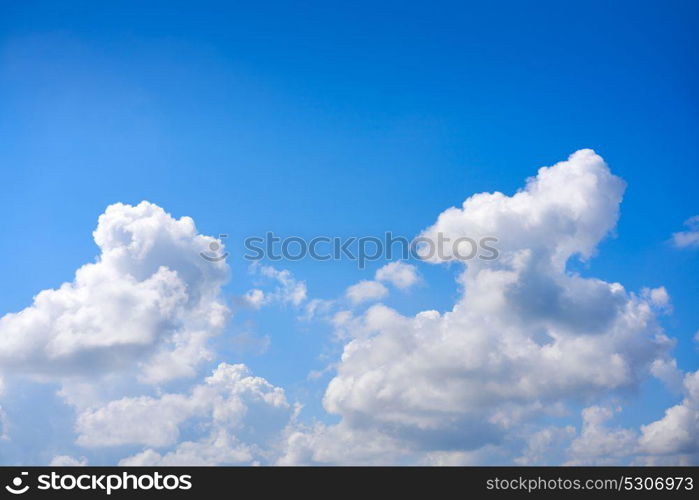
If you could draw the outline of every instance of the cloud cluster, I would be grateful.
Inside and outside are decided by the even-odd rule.
[[[306,320],[329,319],[342,346],[341,358],[327,368],[336,370],[324,393],[323,405],[340,423],[301,422],[299,405],[289,401],[283,389],[251,374],[245,365],[222,362],[208,342],[222,332],[231,313],[220,292],[230,273],[225,261],[211,263],[200,256],[216,240],[198,233],[191,218],[175,219],[153,203],[111,205],[100,218],[93,237],[101,252],[95,261],[78,269],[72,282],[39,293],[27,309],[0,317],[0,376],[60,383],[59,395],[75,410],[75,450],[53,456],[55,465],[86,465],[82,451],[118,450],[121,465],[198,465],[252,463],[457,464],[508,463],[696,463],[699,459],[699,372],[683,375],[669,354],[673,344],[658,323],[658,316],[671,312],[670,296],[663,287],[630,292],[624,286],[570,271],[570,259],[589,259],[616,224],[625,185],[592,150],[581,150],[562,163],[542,168],[516,194],[480,193],[443,212],[421,235],[434,241],[498,237],[499,259],[464,261],[444,251],[428,258],[432,264],[460,261],[460,295],[450,311],[426,310],[409,317],[381,303],[391,288],[406,291],[422,281],[415,265],[393,261],[377,270],[373,278],[351,285],[339,300],[308,299],[306,284],[285,270],[257,264],[251,271],[271,289],[254,288],[235,301],[256,310],[277,303],[304,312]],[[636,430],[613,426],[617,397],[635,391],[651,375],[684,397],[658,420]],[[234,349],[265,352],[270,337],[261,344],[247,331],[227,339]],[[691,218],[689,232],[674,235],[677,246],[693,246]],[[197,379],[204,361],[220,362],[208,377]],[[582,424],[577,431],[567,416],[581,408]],[[6,436],[5,414],[1,412],[3,440]]]
[[[259,453],[258,449],[281,432],[293,414],[294,407],[288,403],[283,390],[268,383],[265,379],[252,376],[246,366],[221,363],[204,382],[194,387],[188,394],[170,393],[155,397],[127,397],[85,410],[78,415],[76,427],[78,434],[77,444],[89,448],[129,445],[142,445],[148,447],[135,455],[124,459],[122,463],[126,465],[195,465],[249,462]],[[199,439],[180,442],[181,430],[196,420],[198,429],[206,429]],[[173,448],[162,454],[155,449]],[[246,442],[246,437],[253,437],[252,443]]]
[[[351,286],[346,290],[346,298],[354,305],[356,305],[368,301],[372,301],[381,299],[387,296],[389,292],[387,288],[384,285],[377,281],[369,280],[363,280]]]
[[[350,429],[371,429],[427,452],[470,451],[502,443],[515,428],[538,416],[559,412],[568,403],[584,401],[635,388],[648,376],[654,363],[667,359],[672,344],[656,322],[657,303],[664,293],[633,294],[618,284],[581,276],[567,270],[566,263],[574,256],[590,258],[600,240],[615,227],[624,185],[594,152],[583,149],[557,165],[541,168],[537,176],[528,180],[525,188],[510,197],[501,193],[479,194],[468,198],[461,207],[447,210],[422,235],[435,240],[438,232],[453,240],[497,235],[500,255],[498,261],[470,260],[459,278],[464,294],[449,312],[426,311],[409,318],[383,305],[375,305],[343,327],[353,338],[345,345],[337,373],[325,392],[324,407],[342,418],[342,425]],[[457,259],[447,253],[443,260]]]
[[[297,307],[307,300],[307,288],[305,282],[296,280],[290,271],[286,270],[278,270],[271,266],[256,264],[251,266],[251,271],[276,283],[276,287],[271,291],[266,292],[258,288],[251,289],[239,298],[239,302],[254,309],[260,309],[264,306],[276,303],[291,305]]]
[[[388,288],[383,283],[388,283],[401,290],[405,290],[418,283],[419,279],[417,268],[413,265],[398,261],[385,265],[376,271],[374,280],[363,280],[349,287],[345,293],[346,297],[352,305],[356,305],[366,302],[379,300],[385,298],[389,293]]]

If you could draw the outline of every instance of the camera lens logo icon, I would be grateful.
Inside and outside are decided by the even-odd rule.
[[[29,472],[21,472],[21,475],[16,477],[12,479],[12,485],[6,485],[5,487],[7,491],[13,494],[22,494],[29,490],[29,484],[22,487],[23,481],[23,476],[27,476]]]
[[[203,252],[200,252],[200,256],[204,259],[210,262],[218,262],[224,260],[228,256],[227,252],[221,255],[217,254],[221,247],[220,243],[218,241],[214,241],[209,244],[209,250],[213,251],[213,255]],[[218,239],[225,239],[228,235],[226,234],[220,234]]]

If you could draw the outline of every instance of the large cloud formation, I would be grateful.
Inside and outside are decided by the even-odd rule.
[[[615,227],[625,184],[610,172],[604,161],[591,150],[580,150],[565,161],[543,169],[512,197],[497,193],[477,194],[467,199],[461,208],[448,208],[422,236],[452,242],[465,238],[498,237],[499,260],[469,260],[459,278],[464,293],[450,312],[425,311],[408,318],[380,303],[342,326],[346,335],[352,335],[323,399],[326,410],[342,418],[342,427],[347,433],[375,430],[419,450],[434,452],[457,450],[467,452],[502,443],[512,429],[535,416],[564,412],[566,402],[583,402],[637,387],[648,376],[654,363],[666,362],[672,342],[657,324],[654,297],[664,296],[661,292],[636,295],[619,284],[581,276],[565,266],[574,255],[586,259],[593,255],[599,242]],[[438,257],[436,253],[429,258],[435,263],[459,259],[447,245]],[[323,453],[307,449],[303,455],[314,460]],[[291,450],[290,456],[303,454],[298,450]]]

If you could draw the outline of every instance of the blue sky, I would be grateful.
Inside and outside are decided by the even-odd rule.
[[[482,2],[436,2],[270,3],[260,6],[211,2],[121,2],[109,5],[92,2],[4,2],[0,3],[0,147],[2,230],[0,241],[0,315],[29,307],[35,294],[73,280],[74,271],[100,254],[91,234],[109,204],[151,201],[175,217],[192,216],[201,235],[227,234],[231,279],[220,292],[228,304],[259,282],[242,259],[243,239],[270,231],[283,236],[417,234],[433,224],[439,214],[475,193],[499,191],[512,196],[540,166],[553,165],[581,148],[593,148],[627,184],[614,237],[604,239],[590,262],[568,264],[581,275],[621,283],[630,291],[664,286],[671,297],[672,312],[659,318],[668,336],[678,339],[673,354],[683,372],[699,369],[694,333],[698,332],[699,252],[672,245],[672,234],[683,229],[683,222],[698,213],[699,60],[696,52],[698,4],[691,2],[586,2],[575,5],[556,2],[502,2],[495,8]],[[337,360],[343,348],[327,322],[303,322],[293,307],[279,305],[259,311],[238,311],[215,341],[217,357],[198,368],[203,375],[219,362],[242,363],[305,406],[301,420],[339,421],[320,405],[332,372],[310,381],[307,374]],[[16,433],[0,456],[4,463],[43,463],[55,455],[87,456],[91,463],[114,461],[119,452],[75,447],[71,411],[47,386],[24,381],[8,388],[3,406],[11,422],[21,420],[41,403],[56,407],[56,416],[34,415],[39,434],[10,423]],[[392,293],[384,302],[407,316],[428,309],[449,311],[460,293],[455,278],[461,268],[416,263],[423,282],[407,292]],[[306,261],[277,264],[307,284],[309,297],[332,299],[361,279],[370,279],[384,261],[359,271],[355,263]],[[634,428],[662,417],[665,409],[682,399],[651,378],[634,394],[626,395],[616,424]],[[270,341],[264,353],[235,351],[228,340],[243,330]],[[579,427],[579,415],[567,420]],[[47,438],[53,449],[40,449]]]

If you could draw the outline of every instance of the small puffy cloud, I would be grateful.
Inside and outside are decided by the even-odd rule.
[[[686,220],[684,224],[688,229],[685,231],[674,233],[672,238],[675,245],[679,248],[699,248],[699,214]]]
[[[253,273],[273,281],[278,285],[272,290],[266,292],[258,288],[252,289],[247,292],[237,300],[244,305],[257,309],[273,303],[290,304],[297,307],[307,300],[307,287],[305,282],[296,280],[291,272],[287,270],[278,270],[271,266],[262,265],[255,263],[250,268]]]
[[[267,302],[267,298],[262,290],[258,289],[251,289],[240,297],[240,302],[245,305],[257,310],[261,309],[265,304]]]
[[[670,296],[665,287],[661,286],[656,288],[643,288],[641,293],[644,298],[648,300],[649,304],[656,308],[658,312],[663,312],[668,313],[672,311]]]
[[[413,265],[398,261],[387,264],[376,271],[375,280],[383,282],[387,282],[400,289],[406,289],[412,286],[418,282],[419,278],[416,267]]]
[[[347,288],[345,294],[352,304],[356,305],[364,302],[371,301],[380,300],[388,295],[388,290],[384,285],[377,281],[369,280],[363,280]]]

